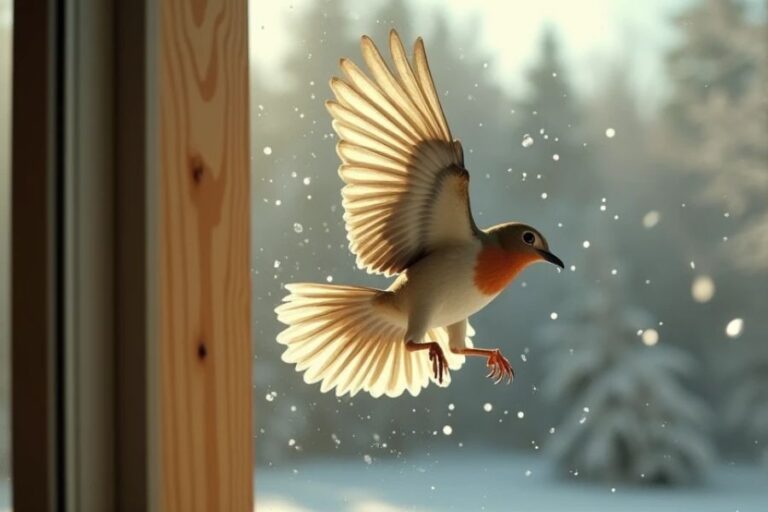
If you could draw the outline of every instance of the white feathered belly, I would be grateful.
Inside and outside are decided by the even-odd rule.
[[[398,320],[407,321],[408,314],[416,307],[427,316],[428,327],[440,327],[447,326],[467,318],[487,305],[496,296],[483,294],[476,286],[474,280],[475,267],[480,247],[480,243],[442,249],[426,257],[407,270],[406,274],[397,280],[390,289],[395,295],[395,303],[402,314]]]

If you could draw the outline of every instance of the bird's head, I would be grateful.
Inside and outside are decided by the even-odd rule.
[[[550,251],[548,242],[540,232],[534,228],[525,224],[512,222],[503,224],[490,228],[487,233],[495,239],[501,248],[517,256],[525,256],[530,263],[545,261],[553,264],[561,268],[565,268],[563,262]]]

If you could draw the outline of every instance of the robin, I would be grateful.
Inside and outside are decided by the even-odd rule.
[[[364,35],[360,44],[369,75],[345,58],[339,62],[345,78],[332,78],[330,85],[337,99],[325,102],[340,140],[336,149],[342,163],[338,171],[345,185],[342,191],[345,223],[351,251],[356,255],[357,266],[369,272],[397,277],[387,290],[354,286],[306,283],[285,285],[289,294],[276,309],[278,320],[288,326],[276,340],[287,347],[281,358],[303,372],[306,383],[321,382],[322,393],[334,388],[338,396],[366,391],[373,396],[399,396],[406,390],[415,396],[432,381],[442,387],[450,383],[449,370],[459,370],[467,356],[485,357],[493,382],[512,381],[514,370],[499,349],[474,348],[468,318],[491,302],[525,267],[537,262],[548,262],[563,268],[563,262],[550,251],[548,242],[537,229],[514,221],[483,229],[477,228],[471,213],[468,191],[469,173],[465,170],[462,145],[451,136],[430,72],[422,38],[416,40],[412,63],[408,59],[399,35],[393,30],[388,37],[394,70],[387,65],[372,40]]]

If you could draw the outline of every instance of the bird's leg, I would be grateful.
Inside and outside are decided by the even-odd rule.
[[[429,350],[429,359],[432,363],[432,369],[435,379],[437,379],[440,384],[442,384],[444,375],[447,375],[448,371],[448,363],[446,358],[440,345],[436,342],[417,343],[412,341],[406,341],[406,349],[410,352],[422,350]]]
[[[501,353],[499,349],[464,348],[453,349],[454,352],[468,356],[472,356],[487,357],[487,365],[491,371],[486,377],[491,378],[497,384],[506,377],[507,383],[511,383],[514,377],[514,371],[509,362]]]

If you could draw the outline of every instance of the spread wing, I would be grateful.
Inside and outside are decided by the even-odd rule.
[[[338,172],[346,185],[342,190],[345,222],[351,249],[357,256],[357,265],[370,273],[397,274],[438,246],[472,239],[478,233],[470,211],[468,192],[469,174],[464,168],[462,147],[459,141],[453,140],[432,80],[423,43],[420,38],[415,42],[413,65],[409,62],[398,34],[393,29],[390,33],[389,44],[396,73],[392,72],[371,39],[364,35],[361,43],[363,56],[369,71],[369,76],[348,59],[340,60],[344,79],[334,77],[330,83],[337,100],[327,102],[326,106],[333,117],[333,126],[340,139],[336,149],[342,161]]]

